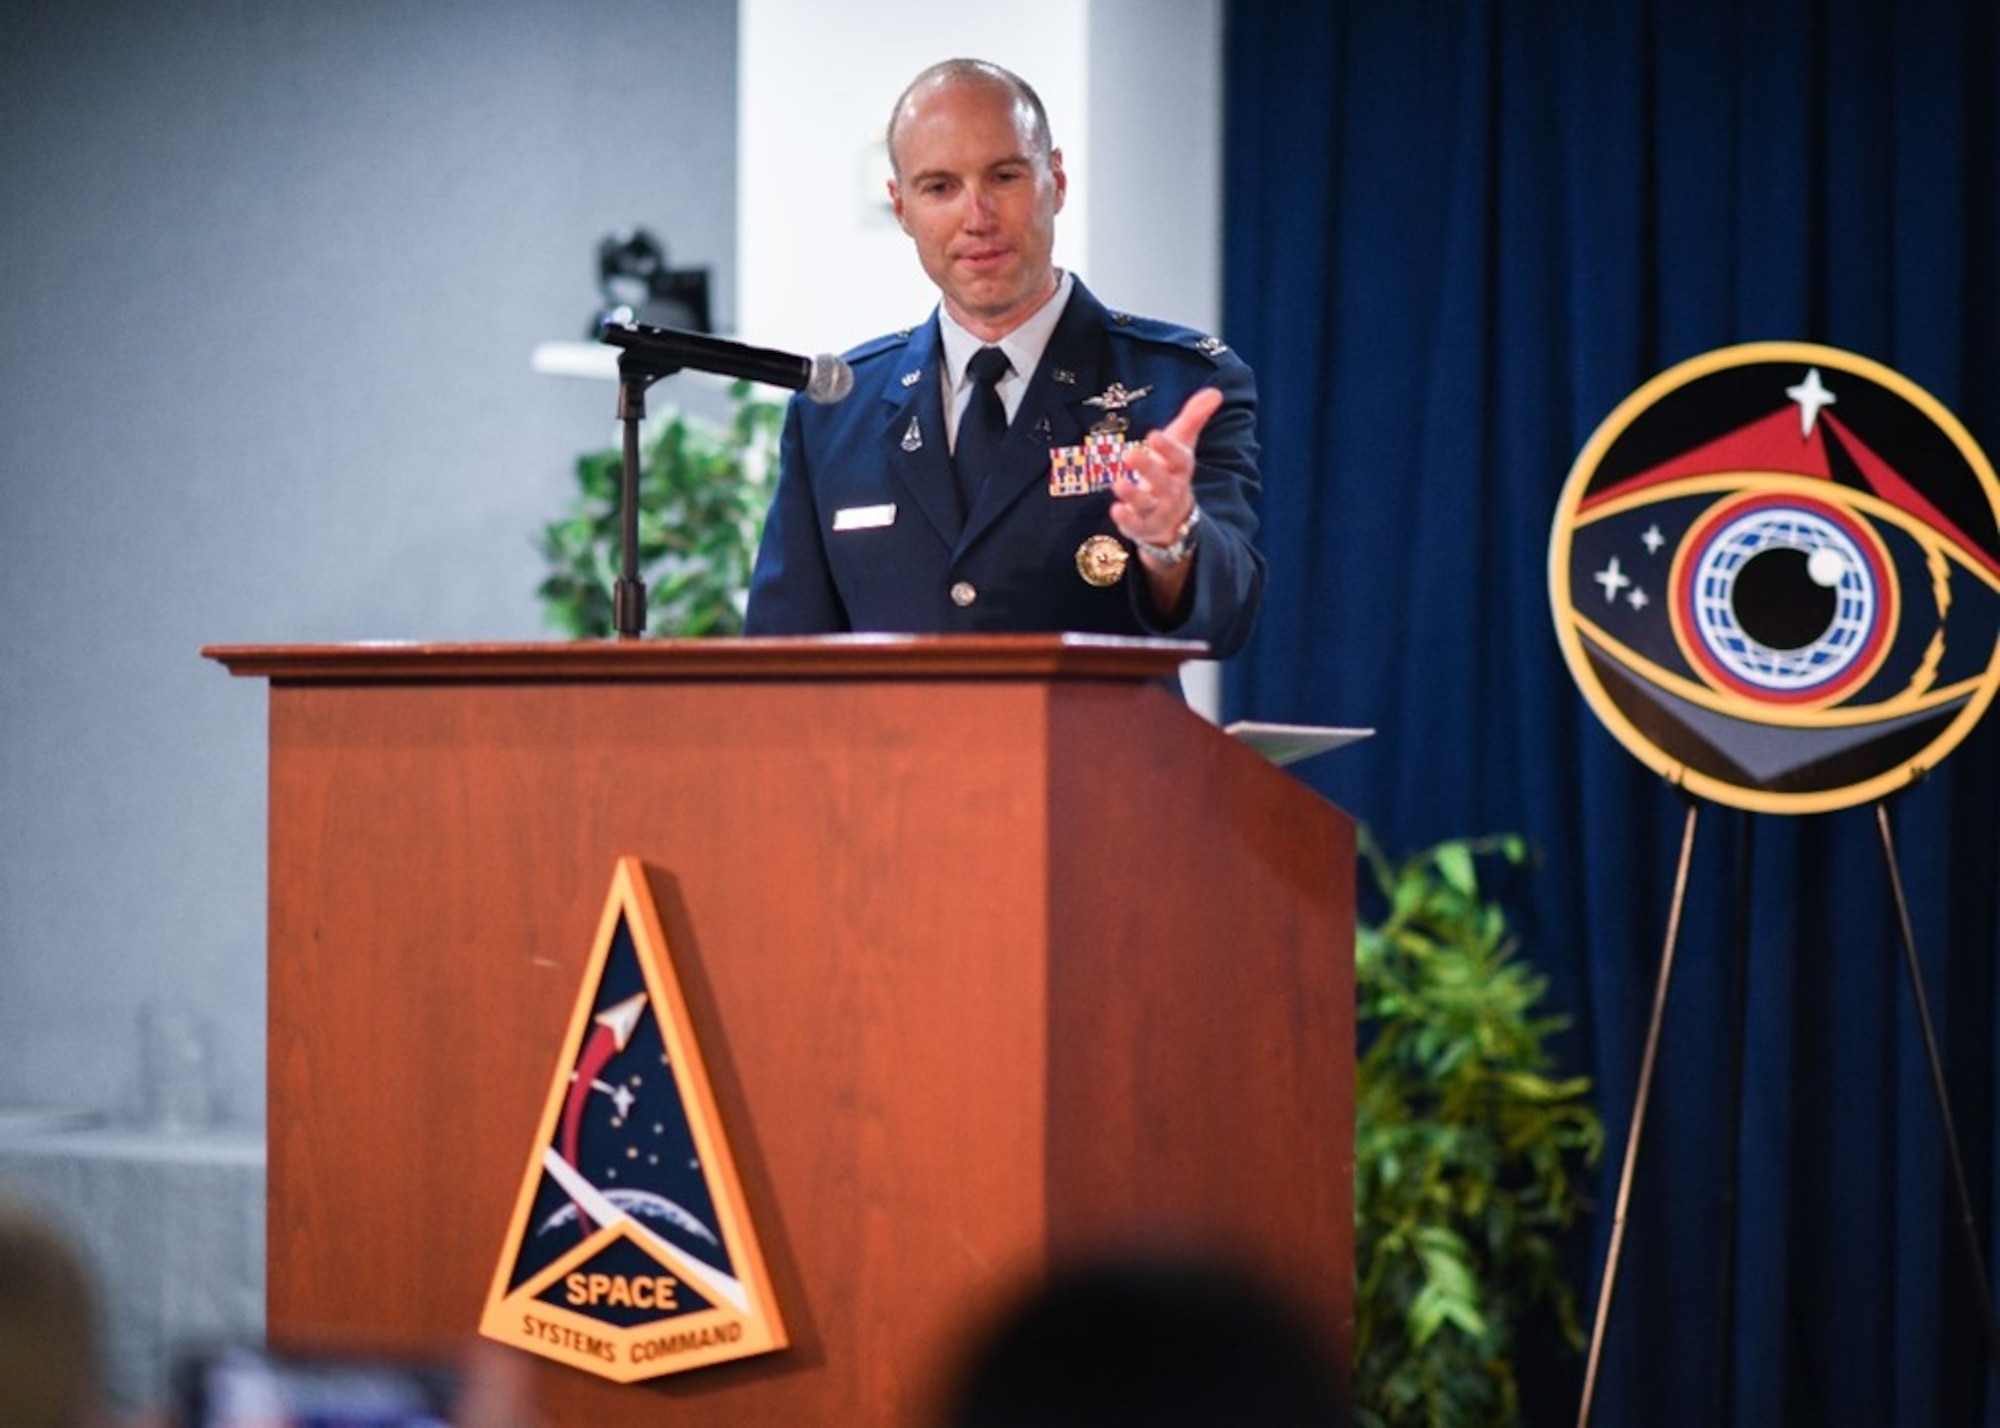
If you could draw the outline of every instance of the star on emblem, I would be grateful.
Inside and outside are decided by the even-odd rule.
[[[1836,396],[1824,387],[1817,367],[1811,367],[1802,382],[1786,389],[1786,395],[1800,406],[1801,438],[1810,438],[1821,408],[1836,403]]]

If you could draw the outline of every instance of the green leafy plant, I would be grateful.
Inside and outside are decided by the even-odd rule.
[[[670,408],[659,409],[640,430],[637,566],[647,589],[647,633],[687,637],[740,634],[752,565],[768,501],[784,407],[755,396],[748,382],[731,385],[732,416],[725,427]],[[617,447],[584,453],[576,462],[577,494],[565,516],[543,527],[539,545],[550,571],[537,590],[551,624],[574,638],[605,638],[614,632],[613,592],[624,559],[622,510],[623,454]]]
[[[1584,1170],[1601,1152],[1603,1132],[1584,1078],[1555,1076],[1546,1039],[1568,1023],[1540,1010],[1547,981],[1520,960],[1504,907],[1481,887],[1480,869],[1525,864],[1526,844],[1514,836],[1448,841],[1394,862],[1363,831],[1362,859],[1383,907],[1379,920],[1359,926],[1357,939],[1356,1286],[1355,1380],[1358,1422],[1371,1428],[1513,1424],[1521,1409],[1514,1360],[1520,1330],[1533,1313],[1551,1313],[1572,1351],[1583,1344],[1574,1295],[1561,1262],[1562,1233],[1583,1211]]]

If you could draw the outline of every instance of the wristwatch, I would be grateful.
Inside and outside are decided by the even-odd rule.
[[[1161,564],[1169,566],[1178,565],[1192,555],[1196,546],[1196,535],[1201,513],[1198,505],[1191,508],[1188,515],[1176,531],[1170,545],[1159,546],[1136,540],[1134,544],[1139,552]]]

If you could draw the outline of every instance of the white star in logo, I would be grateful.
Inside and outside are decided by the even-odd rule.
[[[1620,590],[1632,582],[1623,572],[1617,559],[1614,555],[1605,569],[1597,573],[1593,578],[1605,589],[1607,603],[1615,601]]]
[[[1651,602],[1643,589],[1635,586],[1627,598],[1627,602],[1634,611],[1642,610]]]
[[[1800,406],[1801,438],[1810,438],[1821,408],[1836,403],[1837,398],[1823,386],[1817,367],[1809,368],[1805,379],[1799,384],[1786,389],[1786,394]]]
[[[1641,539],[1649,554],[1656,554],[1666,539],[1656,523],[1645,531]]]

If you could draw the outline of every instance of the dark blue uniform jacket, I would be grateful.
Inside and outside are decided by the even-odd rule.
[[[1002,459],[960,521],[942,403],[942,349],[936,319],[845,353],[856,381],[844,401],[820,407],[796,396],[786,414],[777,486],[753,573],[745,629],[751,635],[869,632],[928,634],[1067,631],[1200,640],[1216,659],[1235,653],[1250,633],[1264,585],[1264,562],[1252,542],[1258,484],[1254,380],[1250,369],[1223,344],[1183,327],[1110,312],[1078,281],[1009,429]],[[1087,403],[1117,383],[1130,392],[1150,389],[1129,408],[1130,440],[1166,425],[1195,390],[1212,384],[1227,398],[1199,437],[1195,486],[1202,514],[1196,563],[1178,620],[1153,609],[1136,555],[1117,584],[1099,589],[1077,571],[1077,550],[1094,534],[1116,535],[1105,490],[1070,496],[1051,494],[1051,450],[1078,445],[1105,411]]]

